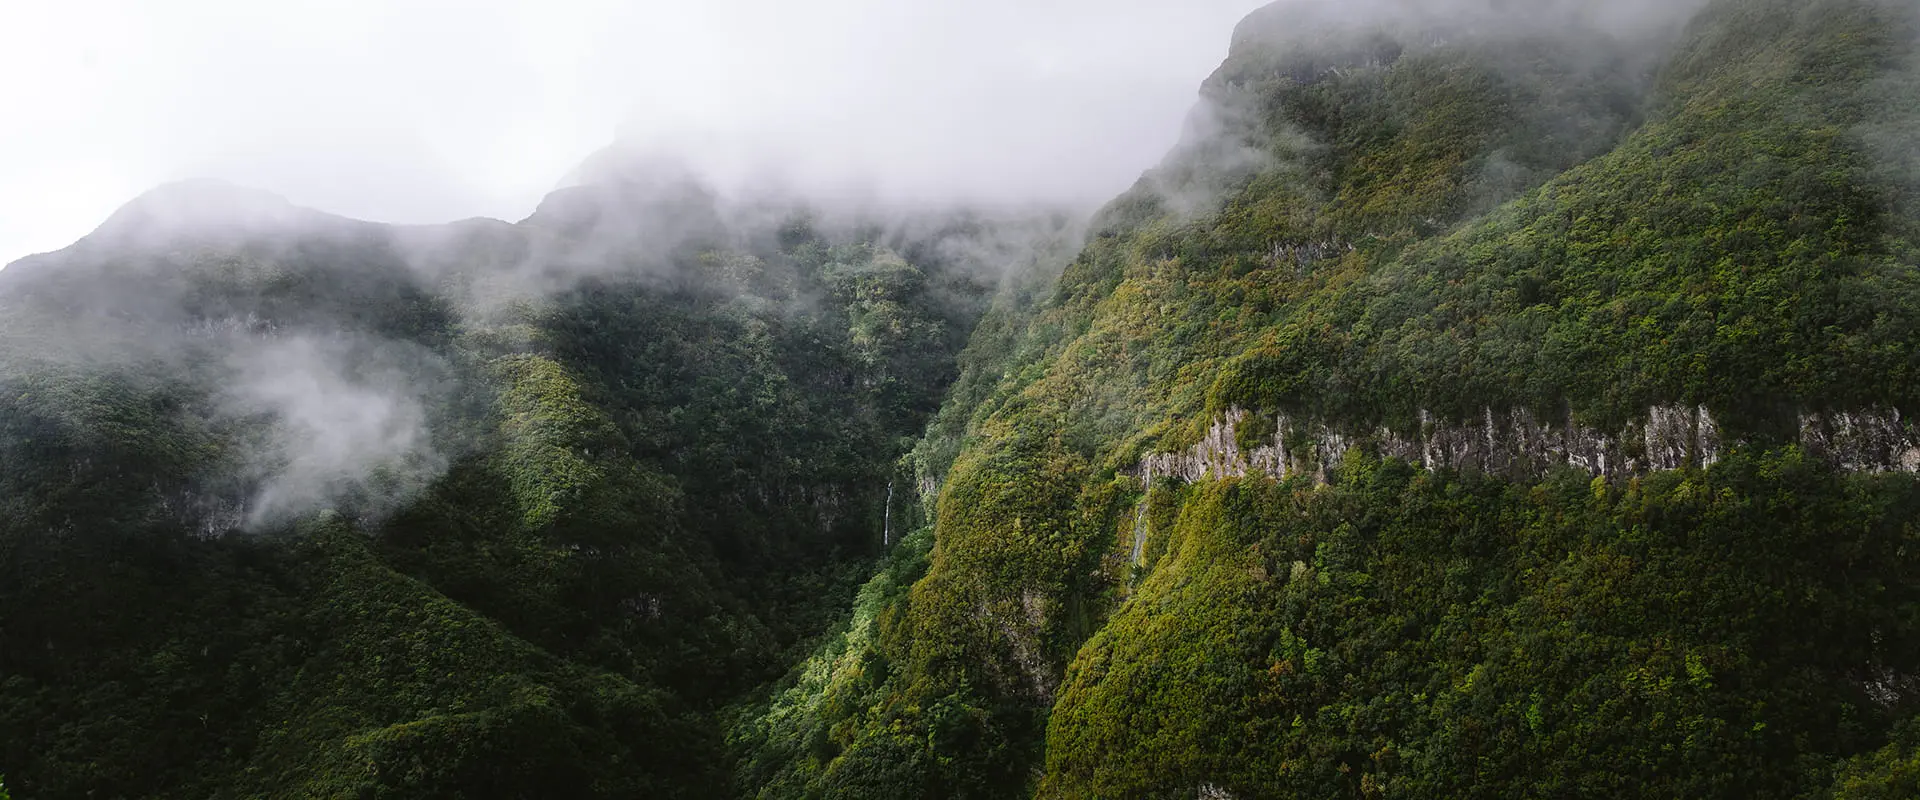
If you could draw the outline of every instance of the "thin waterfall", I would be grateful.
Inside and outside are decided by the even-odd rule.
[[[894,492],[894,482],[890,479],[887,485],[886,499],[883,514],[883,547],[890,546],[891,521],[890,517],[891,511],[891,503]]]
[[[1152,468],[1150,462],[1145,469],[1143,482],[1144,490],[1142,499],[1137,510],[1132,551],[1132,562],[1137,565],[1141,563],[1148,534],[1147,510],[1150,504],[1152,481]]]

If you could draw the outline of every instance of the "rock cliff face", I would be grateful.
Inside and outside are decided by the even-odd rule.
[[[1084,248],[975,341],[937,441],[915,455],[934,524],[887,565],[878,637],[850,629],[809,662],[838,670],[805,698],[768,705],[736,738],[750,755],[737,782],[763,797],[1342,799],[1401,796],[1827,797],[1830,771],[1913,726],[1912,669],[1920,655],[1920,552],[1910,541],[1920,507],[1920,434],[1902,415],[1920,410],[1920,275],[1911,173],[1886,167],[1866,131],[1918,153],[1885,87],[1909,87],[1917,5],[1902,0],[1681,0],[1446,2],[1282,0],[1243,24],[1178,148],[1090,222]]]
[[[1659,471],[1713,465],[1725,449],[1739,442],[1726,440],[1710,412],[1703,407],[1654,406],[1644,418],[1613,434],[1565,421],[1544,422],[1522,408],[1500,414],[1488,408],[1476,424],[1441,424],[1423,414],[1419,432],[1409,435],[1383,428],[1366,431],[1344,430],[1324,422],[1277,416],[1273,438],[1245,452],[1236,434],[1250,413],[1236,407],[1214,421],[1201,441],[1184,451],[1148,454],[1130,473],[1140,478],[1174,476],[1189,481],[1242,477],[1254,472],[1278,479],[1310,474],[1323,483],[1351,448],[1419,464],[1424,469],[1474,470],[1515,478],[1535,476],[1563,464],[1606,478],[1629,477]],[[1920,472],[1920,432],[1894,409],[1800,415],[1798,445],[1850,472]]]

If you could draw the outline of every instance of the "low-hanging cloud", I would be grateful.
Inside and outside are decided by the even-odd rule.
[[[1231,57],[1207,82],[1188,118],[1180,142],[1158,167],[1145,173],[1132,199],[1150,199],[1155,210],[1182,218],[1212,212],[1229,191],[1261,172],[1305,167],[1305,160],[1328,147],[1269,107],[1271,84],[1310,85],[1354,72],[1392,66],[1405,56],[1467,46],[1496,57],[1483,59],[1483,66],[1495,72],[1510,68],[1521,79],[1541,67],[1536,59],[1541,47],[1550,47],[1561,68],[1583,72],[1586,83],[1611,85],[1622,92],[1646,92],[1651,86],[1653,69],[1709,0],[1618,0],[1608,3],[1562,0],[1276,0],[1251,13],[1233,29]],[[1528,107],[1514,110],[1575,144],[1573,155],[1589,155],[1625,131],[1633,121],[1626,109],[1567,107],[1575,98],[1564,87],[1531,98]],[[1496,149],[1479,168],[1488,201],[1510,195],[1544,175]],[[1298,188],[1313,184],[1310,170],[1300,169],[1291,179]]]
[[[1920,226],[1915,212],[1920,209],[1920,132],[1920,88],[1920,11],[1910,3],[1903,5],[1896,0],[1885,0],[1896,45],[1905,45],[1898,52],[1897,66],[1863,89],[1863,107],[1868,109],[1865,120],[1853,132],[1873,166],[1873,172],[1891,194],[1892,218],[1910,226]]]
[[[467,311],[486,313],[614,271],[645,270],[648,259],[715,231],[741,230],[738,217],[819,202],[851,221],[869,209],[932,208],[954,203],[1092,204],[1116,195],[1184,139],[1218,175],[1149,175],[1149,186],[1174,212],[1201,213],[1235,179],[1272,165],[1275,141],[1242,141],[1260,122],[1249,108],[1210,96],[1195,109],[1200,84],[1226,54],[1229,30],[1261,0],[952,0],[907,6],[880,0],[679,4],[568,0],[536,6],[481,2],[277,4],[192,0],[162,7],[122,0],[32,5],[0,27],[0,71],[38,77],[1,87],[0,150],[0,259],[67,244],[130,196],[166,178],[207,175],[269,190],[299,205],[378,221],[433,222],[475,215],[523,219],[544,196],[549,204],[523,227],[490,222],[400,232],[392,244],[425,278],[458,286]],[[445,470],[450,444],[433,436],[432,408],[445,397],[444,364],[421,347],[339,334],[271,332],[232,353],[223,410],[251,429],[244,526],[258,530],[329,506],[373,517],[413,499]],[[1700,0],[1583,5],[1572,0],[1299,0],[1275,5],[1265,16],[1305,32],[1373,26],[1568,24],[1619,34],[1679,23]],[[341,220],[317,221],[281,201],[219,190],[198,206],[167,195],[161,217],[127,216],[114,228],[145,236],[208,224],[266,230],[326,224],[343,237],[373,236]],[[942,239],[949,256],[987,271],[1072,247],[1076,226],[1065,217],[1048,224],[984,226],[986,234]],[[684,159],[691,179],[663,188],[632,180],[594,183],[592,151],[632,168],[631,154]],[[219,341],[253,336],[252,316],[188,320],[184,329]],[[718,189],[696,203],[680,183]],[[882,212],[880,223],[933,224]]]
[[[394,510],[423,491],[446,467],[446,457],[435,446],[429,423],[429,400],[437,390],[434,377],[443,367],[439,359],[423,349],[387,342],[306,335],[268,339],[231,356],[237,376],[224,397],[228,412],[261,424],[260,441],[244,468],[255,487],[245,509],[245,527],[258,530],[323,508],[342,508],[363,517],[373,517]]]
[[[374,221],[424,223],[482,215],[511,220],[523,217],[580,159],[619,138],[684,151],[715,173],[771,172],[819,191],[921,198],[1097,202],[1120,191],[1171,146],[1196,87],[1225,53],[1228,30],[1261,0],[988,0],[689,3],[568,0],[540,3],[355,0],[277,3],[207,0],[154,4],[138,0],[28,1],[8,6],[0,37],[0,86],[0,262],[67,245],[136,193],[168,180],[210,176],[275,192],[300,205]]]

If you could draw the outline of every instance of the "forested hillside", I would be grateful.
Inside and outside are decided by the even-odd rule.
[[[939,481],[929,538],[868,585],[848,629],[737,725],[741,782],[762,797],[1902,797],[1914,794],[1915,667],[1920,661],[1915,462],[1916,279],[1916,8],[1907,2],[1724,0],[1638,17],[1575,4],[1275,4],[1243,22],[1179,150],[1096,217],[1086,248],[1048,292],[974,340],[976,359],[918,452],[922,474]]]
[[[673,162],[610,150],[523,221],[398,228],[333,218],[232,186],[178,184],[139,198],[73,247],[0,270],[0,799],[134,797],[1364,798],[1423,797],[1891,798],[1920,796],[1920,377],[1920,9],[1910,0],[1702,0],[1678,3],[1280,1],[1243,21],[1172,154],[1086,223],[1053,212],[847,211],[791,199],[726,197]]]
[[[718,708],[787,669],[795,645],[829,626],[883,546],[886,525],[910,527],[919,511],[899,462],[955,375],[954,360],[1005,271],[1067,234],[1065,217],[932,214],[830,219],[797,203],[727,203],[669,163],[608,155],[518,226],[479,220],[438,228],[393,228],[326,217],[250,191],[212,184],[171,185],[135,201],[77,245],[0,271],[0,464],[0,565],[0,766],[20,797],[635,797],[715,797],[729,792]]]

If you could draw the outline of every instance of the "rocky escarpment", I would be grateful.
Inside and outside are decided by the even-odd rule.
[[[1282,480],[1305,475],[1325,484],[1351,450],[1403,460],[1428,469],[1472,470],[1514,478],[1536,476],[1559,466],[1570,466],[1610,480],[1661,471],[1710,466],[1739,441],[1727,438],[1710,412],[1704,407],[1658,406],[1613,435],[1568,421],[1544,423],[1522,408],[1500,414],[1488,408],[1474,424],[1443,424],[1422,413],[1419,432],[1408,436],[1383,427],[1364,433],[1278,414],[1272,437],[1246,451],[1237,434],[1251,414],[1235,407],[1213,421],[1200,441],[1183,451],[1147,454],[1129,473],[1150,487],[1156,477],[1176,477],[1189,482],[1261,475]],[[1806,413],[1799,416],[1798,445],[1808,452],[1848,472],[1920,472],[1920,429],[1902,418],[1897,409],[1825,414]],[[1134,517],[1131,563],[1142,564],[1151,530],[1144,497]]]
[[[1713,465],[1726,449],[1740,442],[1728,438],[1705,407],[1657,406],[1619,432],[1608,433],[1567,420],[1546,423],[1522,408],[1502,413],[1487,409],[1477,421],[1464,424],[1439,423],[1423,413],[1418,431],[1408,435],[1384,427],[1362,432],[1278,414],[1271,438],[1246,451],[1236,435],[1250,413],[1236,407],[1215,420],[1200,441],[1183,451],[1147,454],[1130,473],[1147,480],[1164,475],[1191,481],[1239,477],[1256,473],[1282,480],[1308,474],[1324,482],[1352,449],[1419,464],[1424,469],[1474,470],[1511,477],[1534,476],[1564,464],[1600,477],[1621,478],[1659,471]],[[1798,444],[1812,454],[1853,472],[1920,472],[1920,431],[1894,409],[1825,414],[1805,413],[1799,417]]]

